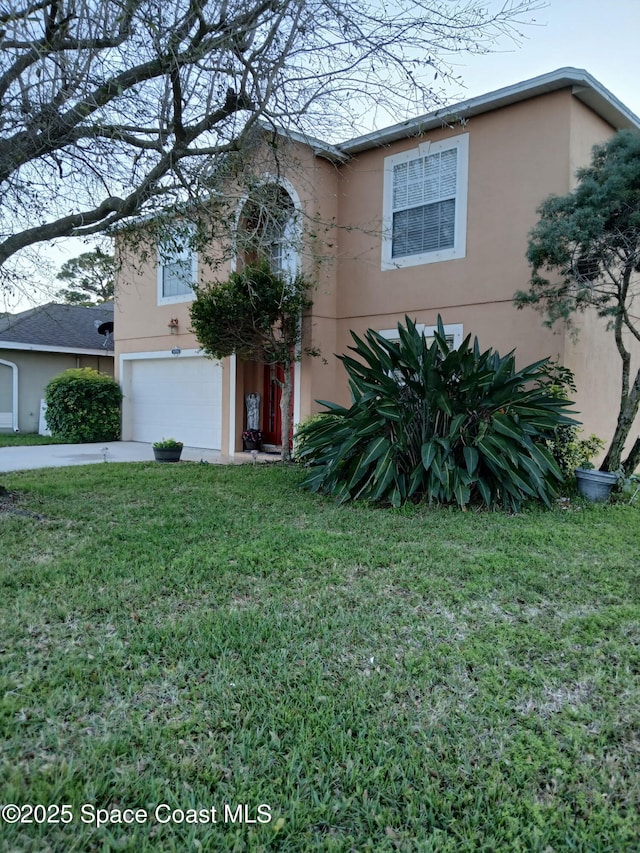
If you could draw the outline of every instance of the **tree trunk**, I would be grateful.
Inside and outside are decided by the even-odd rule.
[[[282,441],[281,460],[288,463],[291,459],[290,442],[292,426],[291,407],[292,392],[291,363],[283,364],[284,373],[280,405],[281,409],[281,419]]]
[[[626,475],[629,476],[633,474],[640,465],[640,436],[638,436],[633,446],[624,463],[623,467]]]
[[[621,459],[625,438],[624,431],[620,426],[620,417],[613,437],[604,459],[600,467],[600,471],[607,472],[616,472],[621,466]]]
[[[640,370],[639,370],[629,394],[622,400],[615,431],[605,458],[600,467],[600,471],[614,472],[618,471],[622,464],[622,455],[625,444],[640,408]],[[626,469],[626,464],[633,464],[634,455],[637,466],[640,452],[637,447],[637,441],[625,464],[625,473],[629,474],[634,472]]]

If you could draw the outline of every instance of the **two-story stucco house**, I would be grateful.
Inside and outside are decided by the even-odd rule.
[[[612,433],[618,404],[619,360],[603,322],[586,315],[576,344],[562,328],[547,329],[533,310],[516,311],[512,302],[514,291],[527,288],[530,272],[525,257],[528,233],[537,220],[536,208],[550,193],[565,194],[574,186],[576,169],[589,162],[592,146],[604,141],[620,128],[640,129],[640,120],[584,70],[566,68],[334,146],[289,135],[288,144],[295,148],[295,169],[262,178],[278,186],[292,216],[272,242],[272,262],[288,271],[302,270],[318,282],[312,310],[304,322],[309,344],[319,348],[327,361],[305,358],[295,367],[294,423],[319,409],[318,398],[348,403],[347,375],[334,354],[347,352],[351,330],[361,334],[369,327],[391,336],[406,314],[429,330],[441,314],[448,333],[456,343],[469,333],[503,353],[515,348],[521,364],[547,356],[557,357],[575,372],[578,388],[576,402],[586,429],[607,438]],[[272,368],[230,358],[221,363],[203,358],[189,324],[191,285],[207,277],[198,258],[186,248],[168,260],[120,270],[116,292],[116,366],[124,392],[123,439],[149,441],[171,435],[197,447],[218,448],[224,456],[242,449],[241,434],[246,425],[245,394],[260,394],[260,426],[271,443],[279,443],[278,390]],[[315,223],[312,252],[306,234],[292,239],[303,218]]]

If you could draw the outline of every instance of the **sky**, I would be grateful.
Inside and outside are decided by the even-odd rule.
[[[638,116],[640,116],[640,51],[638,47],[638,33],[640,29],[640,0],[550,0],[545,8],[534,13],[535,25],[521,27],[524,36],[518,45],[506,40],[490,54],[475,56],[463,54],[448,58],[457,76],[461,76],[466,88],[453,84],[447,88],[448,99],[452,104],[568,66],[585,69]],[[45,252],[56,268],[65,260],[91,248],[76,240],[67,240]],[[18,311],[49,300],[51,296],[40,289],[3,306],[0,299],[0,310]]]
[[[493,53],[481,56],[462,55],[454,59],[456,72],[462,76],[466,86],[465,90],[452,90],[452,94],[462,94],[463,100],[523,81],[559,68],[569,66],[585,69],[637,115],[640,116],[640,51],[638,47],[638,35],[640,28],[640,0],[549,0],[547,7],[533,14],[537,24],[520,28],[525,36],[519,46],[508,43]]]

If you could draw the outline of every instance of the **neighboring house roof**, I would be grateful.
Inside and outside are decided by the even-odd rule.
[[[571,67],[566,67],[484,95],[442,108],[424,115],[347,141],[336,146],[340,152],[351,155],[365,150],[389,144],[400,139],[417,135],[426,131],[467,120],[471,117],[561,89],[571,88],[573,95],[588,106],[616,129],[631,129],[640,130],[640,119],[610,92],[585,70]]]
[[[109,303],[88,307],[51,303],[11,315],[0,318],[0,349],[14,349],[85,354],[97,354],[108,355],[113,353],[113,337],[98,334],[98,326],[106,322],[113,322],[113,303]]]

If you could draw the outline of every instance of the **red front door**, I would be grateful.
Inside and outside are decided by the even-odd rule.
[[[263,443],[281,446],[282,442],[282,421],[280,404],[282,394],[281,383],[285,374],[281,365],[264,365],[263,401],[263,419],[262,430],[264,434]],[[291,407],[291,412],[293,415],[293,394],[292,392]],[[293,374],[294,368],[292,364],[291,371],[293,386]]]

